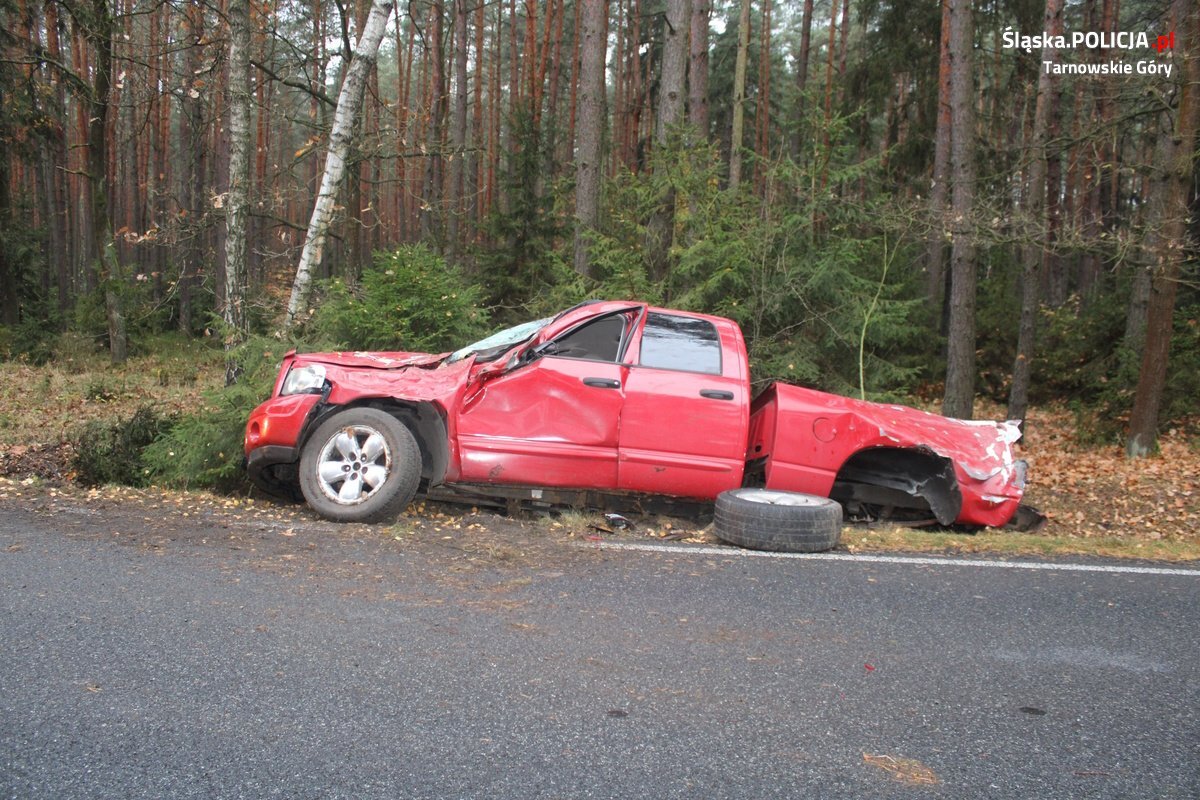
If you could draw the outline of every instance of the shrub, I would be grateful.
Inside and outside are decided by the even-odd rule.
[[[87,485],[118,484],[132,486],[142,486],[149,483],[150,473],[146,466],[145,455],[147,447],[171,430],[173,423],[172,417],[162,415],[151,406],[142,406],[130,418],[114,421],[93,421],[86,424],[73,435],[74,466],[80,483]]]
[[[145,467],[155,483],[184,488],[238,489],[245,485],[245,473],[242,467],[242,439],[244,426],[251,411],[270,394],[282,354],[294,344],[263,337],[253,337],[233,352],[242,369],[238,382],[231,386],[205,393],[202,406],[198,411],[182,416],[147,447],[144,455]]]
[[[376,254],[373,264],[363,274],[360,285],[353,288],[338,278],[324,285],[314,314],[305,331],[308,336],[332,342],[337,346],[366,350],[401,350],[425,352],[442,352],[458,348],[485,333],[487,314],[479,305],[481,293],[456,270],[448,267],[442,258],[421,245],[406,245],[392,252]]]

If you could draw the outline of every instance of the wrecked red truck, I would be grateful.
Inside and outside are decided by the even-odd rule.
[[[746,347],[740,328],[729,319],[620,301],[590,301],[548,318],[509,328],[455,352],[440,355],[394,352],[289,353],[284,360],[271,398],[251,413],[245,432],[246,465],[253,482],[273,494],[301,494],[318,514],[337,521],[378,521],[397,515],[419,491],[449,490],[461,496],[596,505],[608,499],[653,496],[710,502],[729,490],[758,486],[752,501],[774,503],[787,492],[835,499],[853,518],[885,517],[971,526],[1003,526],[1015,516],[1025,487],[1026,464],[1013,456],[1012,445],[1019,437],[1018,423],[954,420],[903,406],[865,402],[777,382],[753,398]]]

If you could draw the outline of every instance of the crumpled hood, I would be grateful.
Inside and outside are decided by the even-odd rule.
[[[327,352],[296,354],[294,358],[296,364],[316,363],[325,366],[327,382],[330,386],[327,402],[336,405],[364,398],[377,397],[417,401],[433,401],[444,405],[466,385],[474,359],[470,358],[450,364],[445,362],[447,354],[434,354],[399,352]]]
[[[436,364],[448,356],[448,353],[436,354],[405,352],[398,351],[390,352],[345,351],[296,354],[296,361],[312,362],[358,368],[393,369],[414,366],[430,366]]]

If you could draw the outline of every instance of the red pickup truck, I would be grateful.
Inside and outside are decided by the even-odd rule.
[[[257,485],[275,493],[300,493],[319,514],[338,521],[377,521],[399,513],[418,491],[449,487],[469,494],[538,500],[575,493],[590,500],[607,495],[659,495],[705,501],[740,487],[832,497],[855,516],[889,516],[975,526],[1002,526],[1015,515],[1025,486],[1025,463],[1014,458],[1011,445],[1019,437],[1018,424],[954,420],[902,406],[864,402],[777,382],[752,399],[746,348],[740,328],[728,319],[654,307],[639,302],[593,301],[498,333],[455,352],[439,355],[395,352],[287,354],[270,399],[253,411],[244,433],[248,472]]]

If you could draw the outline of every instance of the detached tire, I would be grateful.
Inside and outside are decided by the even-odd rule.
[[[392,415],[376,408],[350,408],[335,415],[320,425],[305,445],[300,458],[300,486],[306,501],[321,516],[337,522],[374,522],[388,520],[399,514],[414,497],[420,479],[422,464],[419,448],[410,430]]]
[[[831,549],[837,545],[842,525],[842,508],[835,500],[811,495],[754,488],[745,488],[727,491],[718,496],[715,506],[715,533],[722,541],[752,549],[780,552],[819,552]]]

